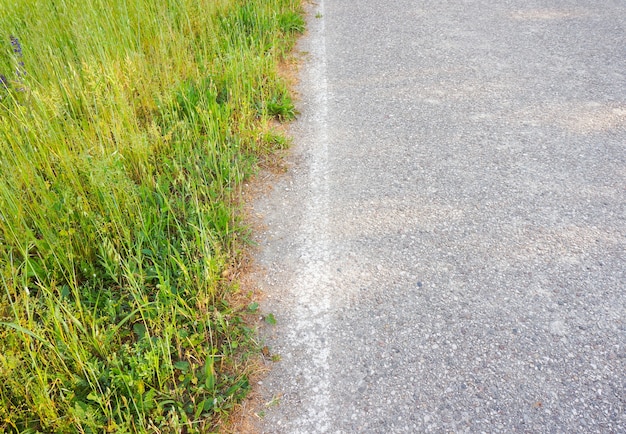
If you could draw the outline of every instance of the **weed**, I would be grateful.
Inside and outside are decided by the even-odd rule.
[[[296,32],[303,32],[305,28],[305,22],[303,17],[300,13],[293,11],[289,11],[282,14],[278,17],[278,21],[281,28],[283,32],[287,33]]]
[[[265,322],[270,325],[276,325],[277,323],[277,322],[273,314],[271,312],[264,317]]]
[[[227,301],[231,285],[223,275],[235,252],[234,244],[242,229],[234,205],[239,183],[252,172],[256,156],[287,145],[286,139],[266,128],[272,120],[290,120],[296,113],[276,66],[304,26],[298,0],[176,0],[165,2],[83,0],[19,2],[0,0],[0,27],[6,36],[0,53],[0,185],[0,432],[207,432],[244,397],[249,389],[246,359],[257,347],[242,318],[259,305],[231,306]]]

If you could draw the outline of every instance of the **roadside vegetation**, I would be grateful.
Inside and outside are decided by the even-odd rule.
[[[228,304],[233,284],[223,277],[236,254],[236,240],[242,233],[235,206],[237,186],[253,172],[258,159],[286,142],[272,127],[273,122],[291,119],[295,112],[285,83],[277,73],[277,64],[289,53],[297,33],[304,27],[299,0],[40,0],[20,1],[0,0],[0,432],[41,433],[209,432],[249,391],[246,358],[256,350],[251,330],[244,324],[245,308]]]

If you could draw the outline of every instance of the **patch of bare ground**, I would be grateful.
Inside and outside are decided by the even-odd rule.
[[[244,182],[236,196],[242,218],[246,228],[244,232],[250,239],[239,240],[237,259],[223,275],[236,289],[228,300],[234,306],[239,306],[243,308],[251,303],[262,301],[265,296],[258,286],[258,278],[266,272],[254,261],[255,253],[259,247],[254,244],[254,235],[264,231],[263,216],[255,212],[252,206],[257,199],[270,193],[278,179],[288,171],[289,165],[287,157],[289,152],[285,149],[276,149],[259,160],[259,170],[255,175]],[[252,389],[245,400],[236,406],[228,418],[220,421],[220,432],[228,434],[255,434],[260,432],[259,424],[264,412],[274,402],[265,402],[259,388],[277,357],[270,353],[270,349],[258,342],[259,352],[248,361],[249,365],[247,370]],[[288,84],[293,99],[297,101],[298,95],[296,89],[301,54],[295,53],[279,64],[278,74]],[[276,133],[284,137],[290,142],[288,124],[272,120],[267,126],[267,132]],[[264,320],[264,313],[258,311],[246,316],[245,320],[248,326],[257,331]]]
[[[281,153],[270,154],[260,163],[259,170],[255,176],[245,181],[237,195],[237,199],[242,219],[246,227],[244,231],[245,237],[239,240],[234,248],[238,253],[235,260],[222,276],[234,290],[228,298],[229,305],[236,306],[236,311],[246,311],[247,306],[253,303],[263,301],[264,295],[256,283],[256,277],[264,272],[255,262],[254,258],[257,247],[249,237],[256,233],[263,231],[262,216],[255,214],[252,208],[255,199],[266,194],[271,190],[277,176],[286,171]],[[253,434],[259,432],[257,425],[260,410],[263,406],[261,395],[258,391],[258,386],[269,370],[272,362],[269,350],[257,341],[256,349],[252,355],[248,355],[246,370],[252,389],[245,400],[237,405],[227,418],[222,419],[219,424],[219,432],[228,434],[243,433]],[[249,327],[257,331],[263,320],[263,313],[256,311],[245,315],[244,320]]]

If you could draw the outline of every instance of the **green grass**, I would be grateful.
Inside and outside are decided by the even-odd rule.
[[[40,0],[18,1],[0,0],[0,307],[0,432],[118,432],[206,432],[217,429],[217,424],[248,392],[246,355],[254,350],[253,332],[244,324],[245,309],[227,303],[233,287],[220,276],[232,262],[242,230],[234,204],[241,180],[251,174],[259,157],[285,144],[278,133],[271,129],[272,121],[293,119],[294,111],[285,82],[277,75],[277,63],[286,56],[303,24],[299,0]]]

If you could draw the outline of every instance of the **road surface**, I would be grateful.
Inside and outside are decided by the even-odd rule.
[[[258,281],[266,296],[262,309],[275,315],[278,323],[261,331],[272,352],[281,356],[261,385],[267,406],[259,430],[268,433],[392,433],[453,432],[626,433],[626,2],[619,0],[506,0],[319,0],[309,7],[309,31],[299,47],[305,52],[299,88],[301,117],[291,129],[295,139],[289,171],[254,207],[264,220],[257,260],[265,271]]]

